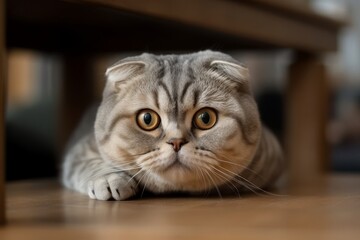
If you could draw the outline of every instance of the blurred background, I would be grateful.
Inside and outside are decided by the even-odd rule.
[[[64,62],[60,55],[48,53],[43,53],[13,48],[8,51],[8,72],[6,126],[6,177],[8,181],[32,178],[44,178],[56,176],[58,172],[62,149],[65,141],[59,129],[60,120],[67,117],[62,115],[61,105],[62,100],[67,98],[66,93],[61,95],[66,75],[63,75]],[[331,171],[360,172],[360,0],[313,0],[305,2],[316,12],[335,18],[346,18],[350,21],[342,31],[339,38],[339,50],[335,53],[324,56],[331,83],[331,110],[328,117],[327,134],[327,140],[331,148]],[[247,65],[250,69],[253,87],[263,121],[268,126],[282,139],[284,130],[283,116],[284,102],[284,91],[288,74],[287,67],[292,62],[293,56],[291,51],[286,49],[274,51],[231,51],[227,53]],[[88,73],[96,83],[91,91],[94,99],[100,99],[103,85],[105,81],[104,74],[107,66],[124,57],[141,53],[132,51],[121,51],[98,55]],[[220,46],[207,46],[215,50],[222,50]]]

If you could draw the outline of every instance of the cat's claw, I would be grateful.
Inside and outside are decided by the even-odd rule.
[[[137,194],[137,188],[135,180],[131,178],[128,174],[121,172],[119,173],[112,173],[108,175],[93,180],[88,183],[88,193],[89,197],[93,199],[104,200],[109,200],[113,199],[118,200],[125,200]]]

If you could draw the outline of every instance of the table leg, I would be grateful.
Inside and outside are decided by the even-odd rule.
[[[325,75],[325,67],[316,56],[306,55],[299,55],[290,67],[286,103],[287,107],[286,112],[286,136],[285,141],[287,157],[289,161],[289,178],[291,185],[295,185],[310,186],[313,182],[318,180],[328,167],[328,150],[326,142],[326,123],[328,115],[328,83]]]
[[[5,49],[5,0],[0,0],[0,224],[5,224],[5,159],[4,148],[5,144],[4,140],[5,130],[5,123],[4,119],[5,111],[4,103],[5,97],[5,84],[6,72]]]

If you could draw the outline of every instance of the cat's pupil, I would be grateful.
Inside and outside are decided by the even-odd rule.
[[[150,113],[145,113],[143,119],[144,119],[144,123],[148,125],[151,123],[152,119],[152,117]]]
[[[202,113],[200,117],[203,123],[208,124],[210,121],[210,116],[208,112],[203,112],[205,113]]]

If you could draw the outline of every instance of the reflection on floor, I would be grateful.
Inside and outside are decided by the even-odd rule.
[[[360,236],[360,175],[331,175],[314,184],[311,188],[295,188],[281,195],[250,195],[220,199],[216,198],[196,198],[181,196],[151,197],[120,202],[91,200],[86,196],[64,189],[53,180],[45,181],[29,181],[9,184],[7,190],[7,216],[8,222],[5,227],[0,227],[0,239],[58,239],[113,239],[117,238],[122,239],[238,239],[293,239],[355,239]]]

